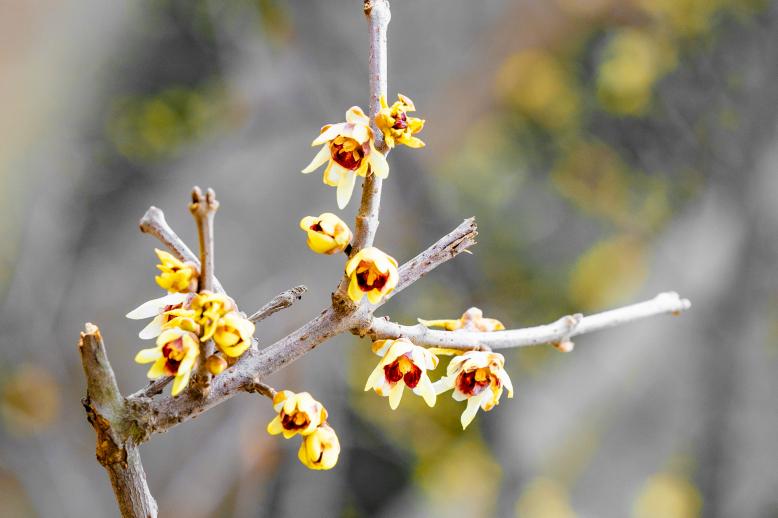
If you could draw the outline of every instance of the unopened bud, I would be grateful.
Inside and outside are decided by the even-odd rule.
[[[212,375],[217,375],[224,371],[228,365],[226,360],[219,354],[214,354],[209,357],[206,361],[206,367]]]
[[[563,340],[563,341],[552,343],[553,347],[554,347],[561,352],[566,353],[571,352],[574,348],[574,343],[569,340]]]

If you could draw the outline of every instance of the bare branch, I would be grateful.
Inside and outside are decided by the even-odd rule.
[[[189,207],[197,225],[200,248],[200,290],[213,291],[214,269],[214,240],[213,229],[214,217],[220,203],[216,200],[214,191],[209,188],[204,196],[199,187],[195,186],[192,192],[192,202]]]
[[[373,340],[406,337],[419,346],[461,349],[470,349],[482,347],[493,349],[503,349],[551,343],[568,343],[571,337],[627,323],[648,317],[664,314],[677,314],[690,308],[691,304],[689,300],[680,298],[677,293],[669,292],[660,294],[651,300],[584,317],[579,314],[566,316],[550,324],[527,328],[485,333],[464,331],[447,331],[430,329],[420,324],[412,326],[401,325],[381,318],[374,318],[368,329],[354,329],[354,334],[369,335]]]
[[[399,270],[399,281],[396,289],[379,304],[385,303],[389,299],[418,280],[431,270],[464,252],[477,243],[475,239],[478,233],[475,218],[470,217],[448,234],[412,259],[401,266]]]
[[[129,396],[131,398],[143,398],[141,397],[150,398],[156,396],[162,392],[166,386],[172,382],[174,378],[173,376],[169,376],[161,378],[150,381],[147,386],[141,389]]]
[[[369,115],[371,122],[371,126],[375,135],[375,147],[380,152],[388,155],[388,150],[382,133],[375,123],[375,116],[380,109],[380,98],[387,95],[387,31],[391,16],[388,0],[364,0],[364,11],[368,22],[369,40],[369,86],[370,96]],[[360,207],[356,218],[352,254],[363,248],[372,246],[379,223],[379,215],[382,184],[382,179],[371,173],[364,180]]]
[[[102,338],[98,328],[92,324],[87,323],[81,335],[78,346],[87,383],[87,394],[83,401],[88,420],[96,432],[96,455],[98,462],[107,470],[122,517],[144,518],[157,516],[157,505],[149,490],[137,446],[132,439],[128,439],[124,421],[125,404],[118,387],[113,370],[109,363]]]
[[[274,388],[266,384],[259,381],[253,381],[255,382],[249,383],[245,386],[244,390],[249,393],[256,393],[264,396],[272,400],[273,400],[277,392]]]
[[[188,261],[195,264],[200,268],[200,260],[168,224],[165,218],[163,211],[157,207],[151,206],[140,220],[139,225],[141,232],[156,237],[174,256],[183,261]],[[214,276],[214,290],[218,292],[224,293],[224,290],[219,281]]]
[[[281,310],[289,307],[302,298],[303,294],[308,291],[305,285],[300,285],[283,292],[277,295],[248,318],[251,321],[255,323],[259,322]]]

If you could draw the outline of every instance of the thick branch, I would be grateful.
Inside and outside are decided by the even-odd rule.
[[[157,505],[149,490],[137,446],[131,439],[126,439],[125,402],[119,391],[113,371],[108,360],[102,338],[98,328],[87,322],[79,340],[79,350],[87,383],[87,394],[83,401],[88,420],[95,430],[97,438],[96,445],[96,456],[98,461],[107,471],[116,497],[119,508],[123,517],[144,518],[157,516]]]
[[[378,151],[387,154],[388,149],[384,141],[383,134],[375,124],[375,116],[380,109],[380,98],[387,95],[387,31],[391,16],[388,0],[364,0],[364,11],[368,22],[369,40],[369,80],[370,102],[368,110],[372,128],[375,135],[375,146]],[[356,219],[352,255],[363,248],[372,246],[379,223],[379,215],[382,184],[382,179],[371,173],[364,180],[360,207]]]
[[[279,294],[264,305],[247,319],[255,323],[259,322],[281,310],[289,307],[302,298],[303,294],[307,291],[307,287],[302,284]]]
[[[192,262],[201,268],[200,260],[168,224],[165,218],[163,211],[157,207],[151,206],[140,220],[139,225],[141,232],[155,237],[175,256],[180,260]],[[219,281],[214,276],[214,290],[218,292],[224,293],[224,290]]]
[[[429,329],[422,325],[407,326],[388,321],[381,318],[374,318],[368,329],[354,329],[355,334],[368,335],[374,340],[383,339],[396,339],[404,336],[419,346],[463,349],[470,349],[482,347],[493,349],[502,349],[552,343],[567,342],[573,336],[596,331],[661,314],[677,314],[691,307],[689,300],[680,298],[676,292],[661,293],[651,300],[584,317],[579,314],[566,316],[550,324],[527,328],[485,333],[461,331],[448,331]]]

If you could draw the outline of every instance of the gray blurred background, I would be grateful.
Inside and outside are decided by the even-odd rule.
[[[141,455],[163,516],[289,517],[438,516],[559,518],[578,517],[778,517],[778,375],[778,174],[778,87],[778,4],[763,0],[394,0],[389,35],[389,90],[411,96],[426,122],[425,149],[392,152],[377,245],[404,262],[471,214],[479,219],[479,246],[421,280],[384,308],[396,321],[456,317],[473,304],[510,327],[541,324],[569,312],[591,312],[677,290],[695,305],[679,318],[662,317],[579,338],[571,355],[544,346],[508,352],[505,358],[517,395],[478,417],[464,434],[458,424],[462,407],[444,396],[433,410],[409,396],[395,413],[377,395],[361,391],[375,360],[366,342],[340,336],[269,380],[275,387],[310,391],[326,405],[344,448],[338,466],[330,472],[310,472],[296,461],[297,442],[271,437],[263,431],[273,412],[265,399],[243,395],[143,446]],[[212,186],[222,204],[216,220],[217,275],[244,310],[251,311],[280,291],[302,282],[311,289],[302,302],[257,327],[263,345],[294,329],[326,304],[343,268],[342,257],[314,256],[296,225],[301,217],[334,209],[336,193],[316,176],[298,174],[316,152],[309,145],[323,123],[340,121],[348,106],[367,103],[367,34],[359,0],[143,0],[136,2],[0,0],[0,516],[100,517],[117,515],[107,476],[94,459],[94,435],[79,404],[85,388],[75,345],[85,320],[101,326],[123,392],[144,386],[146,368],[133,363],[140,325],[122,315],[160,292],[153,280],[156,242],[137,231],[137,221],[151,203],[161,208],[177,232],[196,249],[196,233],[186,205],[192,185]],[[357,204],[354,199],[342,216],[350,221]]]

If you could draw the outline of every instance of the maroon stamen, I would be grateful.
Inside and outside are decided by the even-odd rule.
[[[471,396],[479,395],[490,383],[491,376],[487,377],[487,379],[482,381],[476,381],[476,370],[461,373],[457,378],[456,383],[457,389],[464,394]]]
[[[368,292],[374,289],[382,290],[386,283],[388,279],[388,275],[383,274],[379,274],[374,280],[372,284],[368,283],[368,276],[370,269],[364,271],[357,274],[357,282],[360,289],[365,292]]]
[[[400,112],[395,118],[395,124],[393,125],[393,129],[405,129],[408,127],[406,114],[404,112]]]
[[[343,151],[343,145],[335,144],[331,144],[330,151],[331,149],[331,156],[334,161],[343,167],[349,170],[355,170],[359,167],[364,156],[364,150],[360,147],[352,151]],[[358,154],[358,158],[354,159],[354,153]]]

